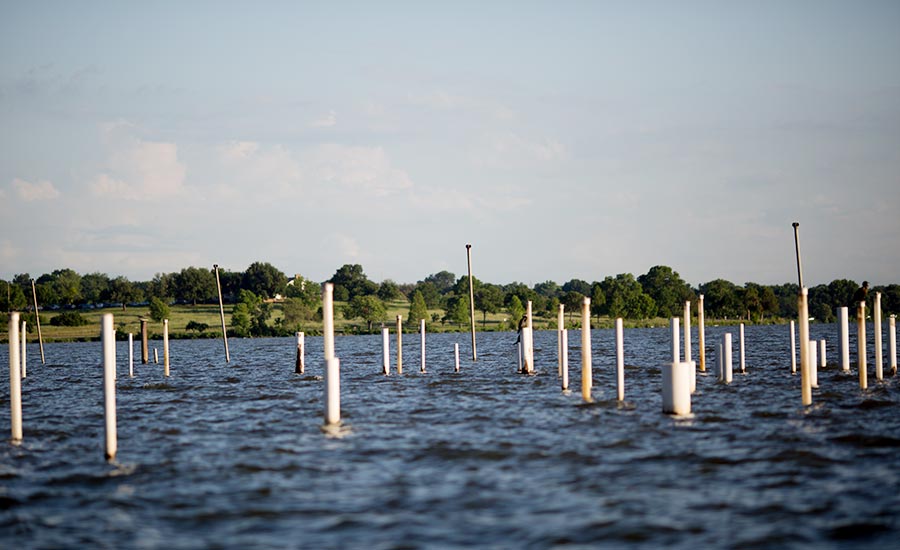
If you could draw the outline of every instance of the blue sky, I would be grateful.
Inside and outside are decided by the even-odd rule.
[[[0,2],[0,277],[71,267],[81,273],[98,271],[140,280],[191,265],[243,270],[253,261],[269,261],[287,273],[323,281],[344,263],[361,263],[371,279],[414,282],[443,269],[465,274],[465,243],[472,242],[475,275],[490,282],[594,280],[629,271],[638,276],[657,264],[669,265],[694,285],[720,277],[736,282],[782,283],[796,281],[791,222],[799,220],[805,277],[810,285],[845,277],[879,284],[900,283],[900,2],[528,2],[522,3],[314,2]]]

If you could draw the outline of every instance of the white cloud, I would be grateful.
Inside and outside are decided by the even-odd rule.
[[[133,136],[134,127],[127,123],[119,122],[104,127],[104,137],[110,152],[105,171],[97,175],[90,185],[95,195],[108,195],[131,200],[150,200],[175,196],[182,192],[186,173],[185,165],[178,160],[178,149],[175,143],[147,141]]]
[[[20,250],[14,246],[10,240],[5,239],[0,242],[0,260],[2,260],[5,265],[10,265],[17,259],[20,253]]]
[[[246,141],[235,141],[218,147],[218,156],[220,161],[229,172],[232,179],[241,184],[256,186],[267,185],[287,186],[300,182],[302,169],[289,150],[280,145],[264,148],[259,143]]]
[[[552,162],[564,160],[570,157],[566,146],[557,140],[545,138],[534,140],[526,138],[515,132],[507,132],[486,136],[484,149],[480,153],[479,157],[484,164],[520,164],[524,161],[537,162]]]
[[[55,188],[51,182],[44,180],[33,183],[17,178],[15,178],[12,185],[19,197],[25,201],[50,200],[58,198],[60,195],[59,191]]]
[[[318,128],[322,128],[331,127],[335,126],[337,122],[335,110],[330,110],[329,113],[317,119],[313,120],[310,124],[311,127]]]

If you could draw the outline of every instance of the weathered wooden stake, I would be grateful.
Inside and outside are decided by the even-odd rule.
[[[303,332],[296,332],[296,338],[297,350],[296,350],[295,373],[298,374],[304,374],[305,370],[305,336]]]
[[[799,348],[801,379],[801,398],[803,406],[812,405],[811,378],[809,356],[809,325],[808,302],[808,289],[802,287],[798,298]]]
[[[867,363],[865,309],[866,303],[862,300],[858,306],[857,319],[858,341],[858,358],[859,380],[860,387],[863,391],[867,389]]]
[[[396,368],[398,376],[403,374],[402,359],[402,316],[398,314],[396,318],[397,332],[397,363]]]
[[[591,392],[592,388],[592,364],[591,339],[590,316],[590,298],[584,296],[582,306],[582,374],[582,397],[585,402],[592,402]]]
[[[625,389],[624,382],[624,358],[623,335],[623,322],[622,318],[616,318],[615,323],[616,358],[617,388],[617,397],[618,401],[624,401],[624,393]]]
[[[40,321],[39,309],[37,300],[35,282],[33,278],[31,282],[33,294],[34,309],[36,321],[36,325],[39,339],[39,344],[41,359],[41,365],[45,364],[45,359],[41,328]]]
[[[148,364],[149,360],[148,332],[148,320],[143,318],[140,319],[141,339],[141,348],[142,364]]]
[[[102,347],[104,371],[104,406],[105,428],[105,456],[108,461],[114,461],[117,451],[116,391],[115,381],[116,363],[114,328],[113,314],[104,314],[101,321],[102,327]]]
[[[875,363],[875,367],[876,379],[880,381],[883,380],[883,364],[882,321],[881,298],[881,293],[876,291],[874,304],[873,319]]]
[[[168,378],[170,374],[169,371],[170,364],[169,349],[168,324],[168,319],[163,319],[163,336],[164,358],[164,376]]]
[[[426,333],[425,320],[421,318],[420,323],[420,329],[421,351],[421,373],[426,373]]]
[[[471,244],[466,244],[467,256],[469,287],[470,317],[471,329],[472,351],[472,360],[477,361],[476,345],[475,324],[474,301],[474,293],[471,258]]]
[[[568,391],[569,383],[568,353],[568,344],[567,329],[563,329],[561,334],[562,358],[562,382],[561,386],[563,391]]]
[[[22,419],[21,374],[19,331],[19,322],[20,316],[19,312],[10,312],[9,316],[8,329],[8,346],[10,381],[10,401],[11,439],[13,444],[17,444],[23,440]]]
[[[222,330],[225,353],[226,363],[230,362],[230,356],[229,352],[227,334],[221,287],[218,265],[214,263],[214,268],[217,287],[220,312],[220,315]]]
[[[698,310],[698,323],[699,327],[698,340],[700,360],[700,371],[705,373],[706,369],[705,336],[704,305],[704,295],[699,295]]]

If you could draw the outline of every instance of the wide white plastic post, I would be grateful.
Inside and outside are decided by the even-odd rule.
[[[850,358],[849,335],[848,307],[839,307],[838,312],[839,352],[842,370],[845,372],[850,372]]]
[[[700,363],[700,371],[705,373],[706,369],[705,336],[704,305],[704,295],[699,295],[698,310],[698,340]]]
[[[583,400],[586,402],[592,402],[591,392],[592,388],[592,364],[591,339],[590,316],[590,298],[584,297],[582,305],[582,332],[581,336],[582,342],[582,379],[581,383]]]
[[[817,379],[817,372],[818,368],[817,353],[818,343],[814,340],[807,342],[809,349],[808,359],[809,357],[809,367],[811,388],[818,388]]]
[[[116,363],[116,358],[114,328],[114,318],[112,314],[104,314],[101,319],[102,333],[102,345],[104,372],[104,407],[105,429],[105,456],[108,461],[114,460],[117,452],[116,391],[115,383]]]
[[[304,332],[296,332],[296,342],[297,348],[296,352],[295,371],[296,374],[304,374],[305,370],[305,336]]]
[[[826,340],[822,339],[819,342],[819,366],[824,369],[827,365],[826,354]]]
[[[801,398],[803,407],[812,404],[811,378],[809,357],[809,325],[808,302],[808,289],[803,287],[798,298],[799,346],[801,381]]]
[[[723,355],[724,377],[724,383],[731,383],[733,379],[733,373],[732,350],[733,346],[732,341],[732,334],[730,332],[723,334]]]
[[[396,368],[398,376],[403,374],[402,357],[402,316],[398,314],[396,319],[397,331],[397,353]]]
[[[383,359],[382,357],[383,373],[385,375],[390,375],[390,345],[389,328],[383,326],[382,331]]]
[[[662,366],[662,389],[663,413],[679,415],[689,415],[691,411],[690,386],[689,375],[690,377],[689,364],[684,362],[675,362]]]
[[[170,364],[169,355],[169,348],[168,325],[168,319],[164,319],[163,324],[163,333],[164,355],[164,376],[168,378],[170,374],[169,371]]]
[[[454,342],[455,369],[455,372],[460,372],[459,346],[459,344]]]
[[[678,317],[672,317],[670,321],[672,337],[672,361],[676,363],[681,361],[680,352],[680,330],[679,328],[680,322]]]
[[[897,373],[897,361],[896,338],[896,315],[892,314],[889,319],[889,347],[890,367],[893,375]]]
[[[691,302],[687,300],[684,305],[683,318],[684,348],[684,361],[689,363],[692,359],[691,340],[691,317],[690,310]]]
[[[558,360],[558,376],[562,377],[562,358],[563,354],[562,341],[562,332],[564,328],[564,304],[559,304],[558,313]]]
[[[523,328],[522,333],[523,355],[525,371],[528,374],[534,374],[534,368],[533,324],[532,315],[532,301],[528,300],[526,307],[526,327]]]
[[[882,322],[881,299],[881,293],[876,291],[875,295],[873,317],[875,364],[876,379],[880,381],[883,380],[883,365]]]
[[[19,320],[20,316],[19,312],[11,312],[9,316],[8,331],[8,346],[10,381],[10,401],[11,439],[14,444],[18,444],[23,439],[22,420],[21,379],[20,347]]]
[[[858,307],[857,317],[858,345],[858,358],[859,380],[860,387],[863,391],[867,389],[867,363],[865,311],[865,301],[860,301]]]
[[[563,352],[562,359],[562,379],[561,388],[564,392],[568,390],[569,382],[568,355],[568,344],[567,329],[563,329],[561,332],[561,343]]]
[[[797,370],[796,355],[796,330],[795,323],[792,319],[790,322],[790,330],[791,352],[791,373],[795,375]]]
[[[421,351],[421,373],[426,373],[426,333],[425,320],[421,318],[420,323],[420,329]]]
[[[128,349],[129,379],[134,377],[133,371],[134,357],[133,350],[133,333],[128,333]]]
[[[26,351],[27,337],[27,323],[23,320],[21,324],[21,331],[20,335],[21,343],[21,374],[23,380],[27,377],[27,362],[26,357],[27,349]]]
[[[742,374],[746,373],[745,360],[745,348],[744,327],[744,323],[740,323],[739,328],[739,351],[740,369]]]
[[[624,401],[624,360],[623,337],[623,322],[622,318],[617,318],[615,322],[616,359],[617,389],[617,397],[618,401]]]
[[[324,420],[326,425],[336,424],[340,422],[340,360],[335,357],[333,303],[333,283],[325,283],[323,291],[323,324],[325,372],[325,416]]]

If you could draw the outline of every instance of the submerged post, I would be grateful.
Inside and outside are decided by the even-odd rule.
[[[857,317],[858,343],[858,358],[859,380],[860,387],[863,391],[867,389],[867,363],[865,310],[865,301],[860,301],[858,307]]]
[[[700,363],[700,371],[705,373],[706,369],[705,338],[704,303],[704,296],[702,293],[699,297],[698,308],[698,340]]]
[[[141,342],[141,348],[142,364],[148,364],[149,360],[148,332],[148,320],[144,318],[140,318]]]
[[[117,450],[116,394],[115,380],[116,362],[113,314],[104,314],[101,321],[102,327],[102,345],[104,372],[104,407],[105,429],[105,456],[108,461],[114,461]]]
[[[333,283],[325,283],[323,290],[323,321],[325,372],[325,416],[324,420],[326,425],[336,424],[340,422],[340,361],[335,357],[334,334],[333,301]]]
[[[382,341],[383,349],[382,360],[383,374],[386,376],[390,374],[390,343],[389,328],[383,326],[382,331]]]
[[[679,415],[689,415],[691,411],[691,406],[689,372],[689,363],[681,362],[676,361],[670,364],[666,364],[662,366],[662,389],[663,413]]]
[[[798,300],[799,346],[801,381],[801,398],[803,406],[807,406],[812,404],[811,380],[809,357],[809,325],[808,302],[808,289],[802,286]]]
[[[218,295],[220,315],[225,353],[226,363],[230,362],[230,357],[228,345],[226,325],[224,311],[221,286],[218,268],[218,264],[214,264],[214,268],[216,280]]]
[[[619,402],[624,401],[624,360],[623,337],[623,322],[622,318],[616,318],[615,323],[616,358],[617,390],[617,398]]]
[[[164,376],[169,378],[169,369],[170,365],[169,352],[168,320],[168,319],[163,319],[163,336],[164,358]]]
[[[849,328],[848,319],[848,307],[838,307],[839,349],[841,365],[843,372],[850,372]]]
[[[296,342],[297,348],[296,352],[295,373],[298,374],[304,374],[305,370],[305,337],[304,332],[296,332]]]
[[[398,375],[402,375],[403,371],[402,366],[402,315],[397,315],[396,319],[397,331],[397,363],[396,367]]]
[[[569,381],[568,356],[568,344],[567,329],[563,329],[561,332],[562,360],[562,379],[561,386],[563,391],[568,391]]]
[[[39,309],[37,300],[35,282],[33,278],[31,281],[33,296],[34,308],[36,324],[39,340],[39,344],[41,359],[41,364],[45,364],[45,359],[40,320]]]
[[[817,352],[818,344],[814,339],[806,343],[809,348],[809,352],[808,356],[811,388],[818,389],[817,378],[818,363],[817,356]]]
[[[476,361],[477,357],[476,348],[475,321],[474,304],[474,293],[471,258],[471,244],[466,244],[467,256],[469,287],[470,316],[472,349],[472,360]]]
[[[421,351],[421,373],[426,373],[426,333],[425,320],[421,318],[420,323],[420,329]]]
[[[590,314],[590,298],[584,297],[582,305],[582,374],[582,397],[585,402],[591,402],[592,376],[592,364]]]
[[[796,375],[796,332],[795,323],[792,319],[790,322],[790,330],[791,352],[791,373]]]
[[[13,444],[19,444],[23,438],[22,419],[21,378],[19,350],[19,320],[20,316],[19,312],[10,312],[9,316],[8,329],[8,347],[10,382],[9,386],[10,392],[10,405],[11,439]]]
[[[873,317],[874,344],[875,362],[875,367],[876,379],[880,381],[883,380],[883,361],[882,324],[881,293],[876,291],[875,295]]]

